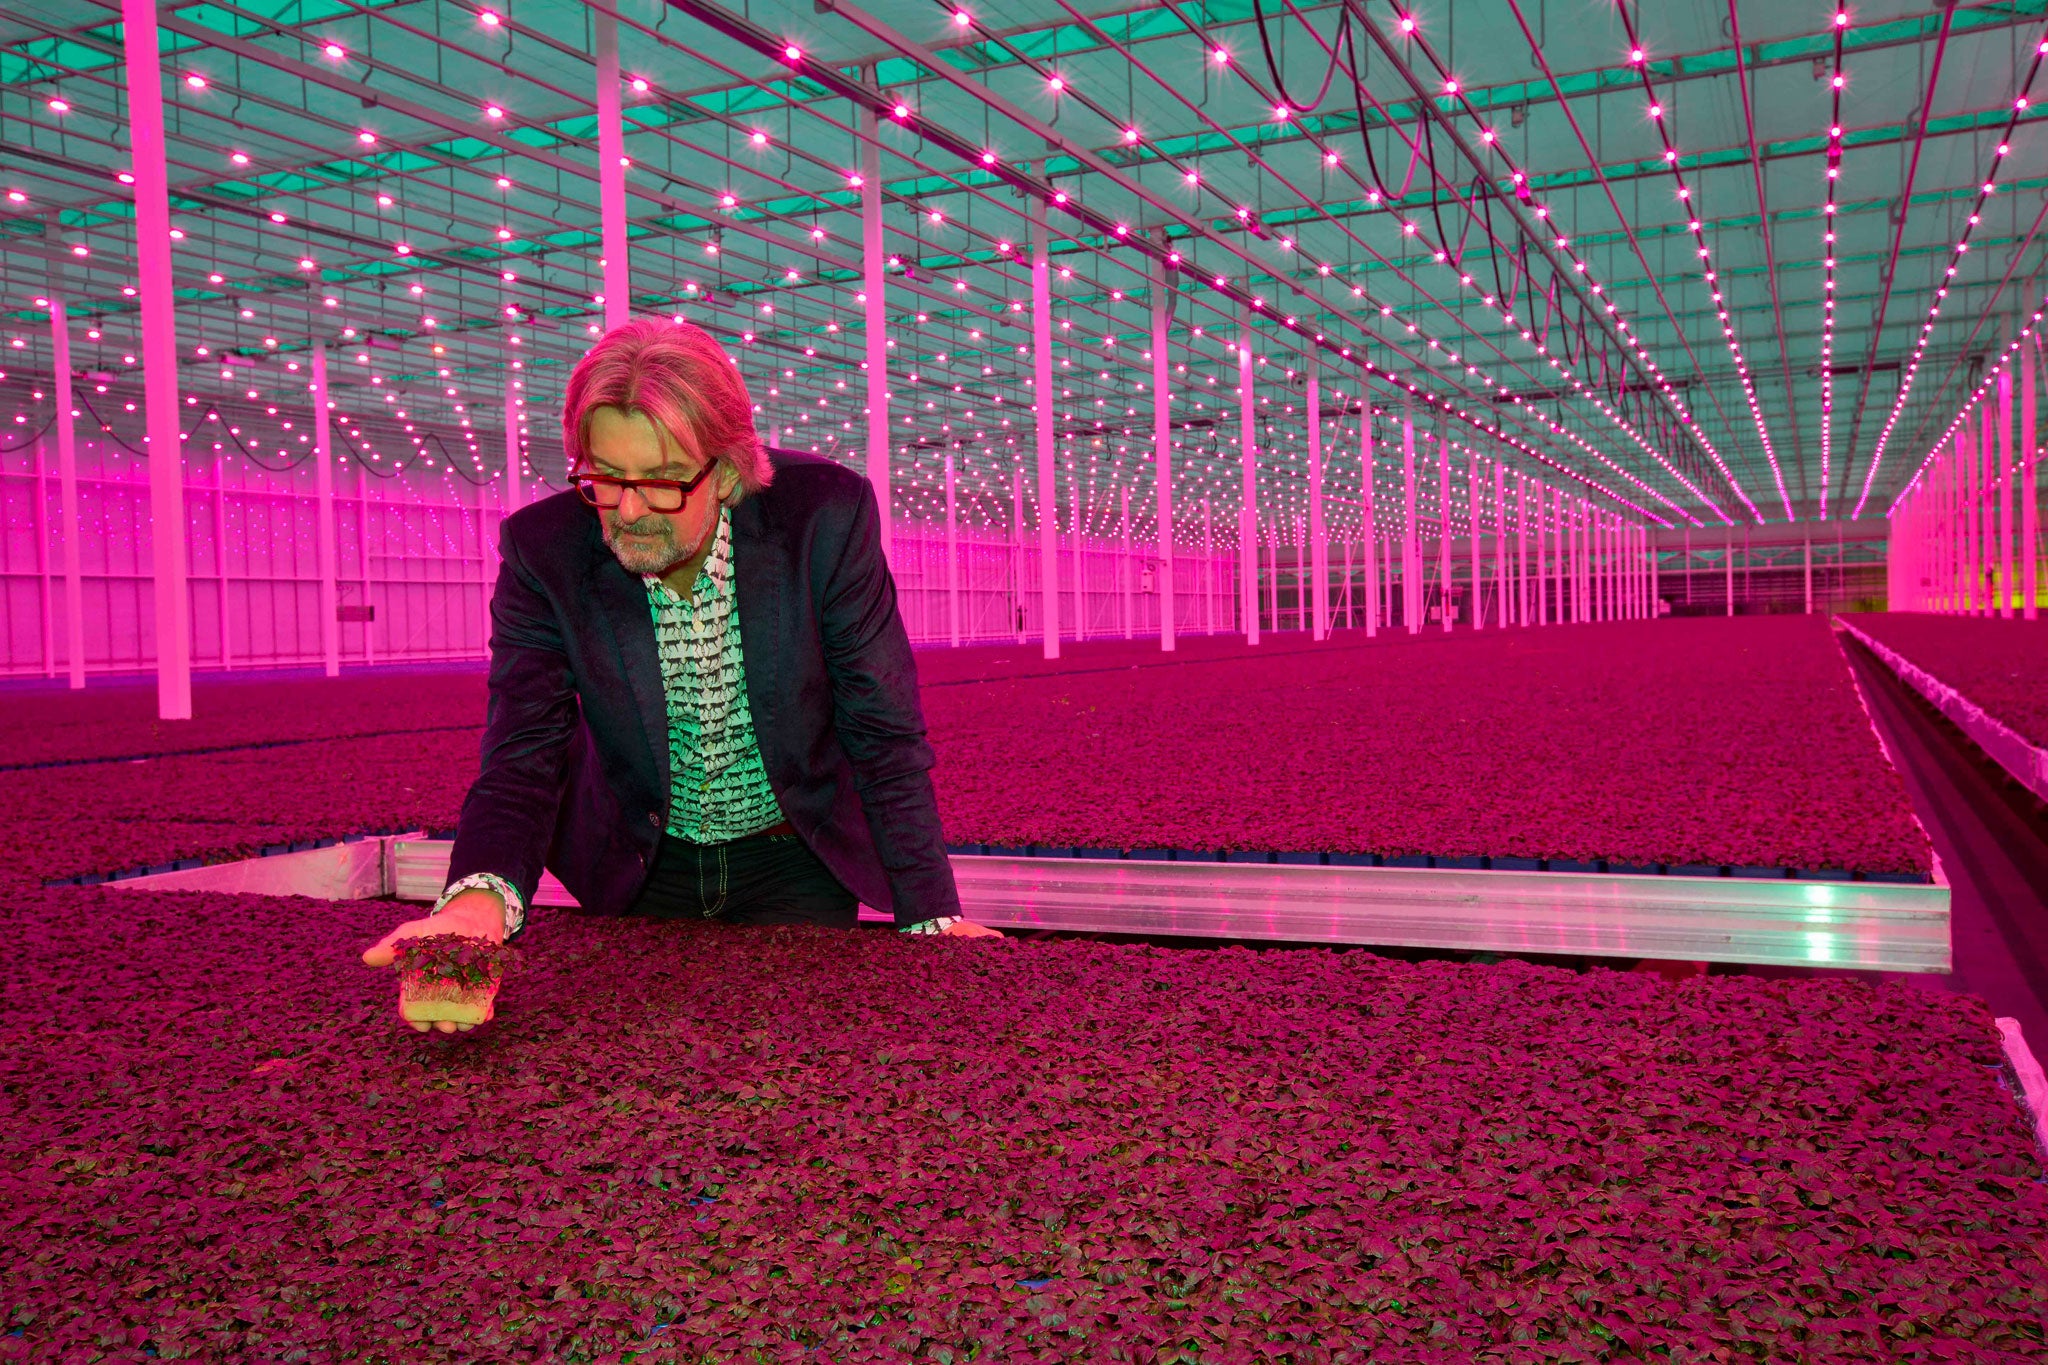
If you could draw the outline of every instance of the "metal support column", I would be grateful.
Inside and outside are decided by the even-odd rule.
[[[1043,657],[1054,660],[1060,656],[1058,539],[1056,485],[1049,229],[1044,201],[1033,195],[1027,198],[1031,236],[1032,396],[1033,422],[1037,459],[1037,506],[1039,525],[1041,614]],[[875,250],[879,259],[879,207],[877,203]],[[871,316],[871,325],[879,332],[879,319]],[[1043,177],[1043,159],[1036,168]],[[879,279],[877,271],[871,271],[871,279]]]
[[[73,384],[66,306],[62,298],[52,297],[49,305],[54,356],[53,363],[54,428],[57,442],[59,485],[59,521],[63,547],[64,601],[68,684],[73,690],[85,687],[85,658]]]
[[[337,530],[334,496],[331,437],[331,401],[329,397],[326,346],[316,339],[310,349],[314,419],[317,563],[319,576],[318,596],[323,667],[326,677],[339,676],[338,569]]]
[[[1162,261],[1148,257],[1151,298],[1150,302],[1153,420],[1158,568],[1154,578],[1158,588],[1160,646],[1163,652],[1175,651],[1175,610],[1173,490],[1171,420],[1168,286]]]
[[[1306,392],[1306,411],[1309,467],[1308,558],[1313,584],[1308,601],[1312,612],[1311,639],[1319,642],[1327,636],[1329,619],[1328,567],[1326,545],[1327,538],[1323,497],[1322,439],[1319,376],[1315,359],[1312,354],[1307,363]]]
[[[1378,540],[1375,516],[1375,453],[1372,411],[1370,393],[1361,394],[1362,467],[1361,484],[1362,511],[1361,527],[1364,581],[1365,627],[1368,638],[1376,638],[1381,610],[1378,574]]]
[[[961,643],[961,618],[959,586],[959,552],[957,530],[955,457],[950,450],[945,457],[944,474],[945,494],[946,566],[946,582],[948,609],[949,641],[956,649]]]
[[[2025,620],[2037,620],[2038,577],[2041,554],[2037,500],[2040,456],[2036,431],[2036,386],[2040,352],[2037,337],[2030,333],[2023,343],[2024,369],[2021,409],[2021,566],[2022,614]]]
[[[150,505],[159,719],[170,720],[192,718],[190,618],[172,262],[159,37],[155,0],[123,0],[122,11],[138,273],[137,290],[150,481]]]
[[[1253,371],[1252,338],[1249,316],[1241,318],[1238,341],[1240,442],[1242,481],[1239,534],[1240,538],[1240,590],[1243,598],[1244,626],[1247,644],[1260,644],[1260,608],[1258,592],[1257,515],[1257,455]]]
[[[625,191],[625,164],[616,14],[610,0],[595,0],[593,7],[601,233],[603,257],[604,313],[606,331],[624,324],[631,316],[630,274]]]
[[[883,230],[877,112],[864,103],[857,112],[860,144],[864,330],[867,401],[866,472],[877,502],[884,556],[888,558],[893,548],[893,511],[891,497],[892,433],[889,408],[887,325],[885,307],[887,262]],[[1044,205],[1032,199],[1034,243],[1034,331],[1044,295],[1038,270],[1044,250]],[[1041,497],[1040,512],[1042,519],[1053,509],[1049,498]],[[1045,411],[1045,441],[1050,442],[1050,410]],[[1048,619],[1056,623],[1056,602],[1050,602]],[[1041,382],[1039,399],[1050,385]],[[1049,345],[1036,348],[1049,352]]]

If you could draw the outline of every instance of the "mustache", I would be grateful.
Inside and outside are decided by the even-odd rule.
[[[632,523],[623,523],[613,514],[608,514],[605,520],[607,531],[613,535],[624,533],[639,535],[650,535],[663,534],[673,539],[673,527],[666,517],[655,513],[651,513],[645,517]]]

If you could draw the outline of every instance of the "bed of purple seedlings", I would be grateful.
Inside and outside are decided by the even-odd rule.
[[[406,1361],[1283,1361],[2040,1359],[2048,1194],[1988,1016],[1975,1000],[1853,980],[1659,977],[1534,966],[1399,962],[1365,953],[912,938],[878,930],[752,929],[538,914],[492,1022],[467,1035],[416,1034],[397,1022],[393,978],[356,961],[398,907],[90,888],[15,894],[0,903],[11,951],[0,958],[0,1359]]]
[[[2048,747],[2048,621],[1905,612],[1901,613],[1859,613],[1847,620],[1945,683],[2036,746]]]

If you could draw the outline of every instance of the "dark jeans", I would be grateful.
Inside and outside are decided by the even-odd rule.
[[[703,917],[734,925],[812,924],[849,929],[857,923],[858,901],[794,834],[757,835],[721,844],[695,844],[664,834],[647,881],[630,913],[658,918]]]

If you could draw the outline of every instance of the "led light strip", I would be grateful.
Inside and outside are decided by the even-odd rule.
[[[1844,40],[1850,20],[1842,0],[1838,0],[1833,22],[1834,40],[1834,68],[1831,81],[1831,113],[1827,144],[1826,193],[1823,221],[1824,280],[1821,355],[1822,400],[1820,422],[1821,471],[1818,516],[1823,522],[1827,516],[1827,501],[1830,484],[1833,386],[1832,373],[1832,351],[1836,303],[1835,216],[1838,210],[1838,191],[1843,149],[1842,144],[1841,100],[1846,78],[1843,67]]]
[[[1735,334],[1704,232],[1704,218],[1693,187],[1685,178],[1665,110],[1650,79],[1647,55],[1626,4],[1615,7],[1631,45],[1629,56],[1649,103],[1648,112],[1664,148],[1663,161],[1678,187],[1678,196],[1688,209],[1687,227],[1692,236],[1703,279],[1709,286],[1723,332],[1788,520],[1795,519],[1770,433],[1755,388],[1750,368]],[[1847,21],[1846,13],[1836,12],[1837,29]],[[1843,79],[1838,70],[1834,80],[1838,92]]]
[[[1621,496],[1559,466],[1554,460],[1506,433],[1505,427],[1490,427],[1450,401],[1414,384],[1406,384],[1407,391],[1423,396],[1478,426],[1483,431],[1507,442],[1544,464],[1582,481],[1611,499],[1668,525],[1663,519]],[[1664,495],[1621,467],[1581,436],[1558,423],[1552,422],[1536,409],[1509,395],[1511,400],[1521,406],[1552,434],[1570,442],[1614,473],[1672,509],[1679,517],[1697,521]],[[1215,276],[1206,281],[1212,290],[1242,304],[1248,303],[1252,311],[1279,321],[1290,330],[1299,331],[1299,318],[1292,316],[1276,317],[1263,296],[1253,295],[1247,301],[1242,288],[1233,288],[1228,276]],[[1105,112],[1076,90],[1072,82],[1058,72],[1046,70],[1026,57],[1021,64],[1047,82],[1048,89],[1057,95],[1078,98],[1099,116]],[[1603,410],[1676,478],[1704,502],[1709,501],[1689,484],[1627,426],[1616,412],[1599,403]],[[1188,186],[1199,189],[1206,188],[1197,168],[1182,166],[1167,154],[1159,153],[1159,160],[1180,174]],[[1000,175],[1006,169],[1004,161],[993,149],[984,149],[979,156],[979,165]],[[1165,264],[1170,269],[1200,276],[1176,249],[1167,251]],[[1079,204],[1064,192],[1057,192],[1048,200],[1051,205],[1085,217]],[[1446,383],[1456,383],[1452,377],[1437,371],[1422,360],[1408,360],[1421,372]],[[1137,145],[1144,140],[1133,122],[1127,120],[1122,125],[1125,129],[1124,146]],[[1204,44],[1219,65],[1229,64],[1228,50],[1213,44],[1204,34]],[[1367,360],[1362,363],[1368,372],[1375,372],[1398,385],[1403,384],[1398,375]],[[1428,343],[1428,350],[1445,350],[1440,340],[1426,336],[1412,324],[1406,324],[1414,334]],[[1328,307],[1327,301],[1294,285],[1288,285],[1313,305]],[[1128,225],[1118,223],[1113,234],[1118,242],[1131,242]],[[1376,338],[1359,319],[1351,316],[1350,321],[1364,329],[1368,340],[1377,340],[1401,353],[1382,338]],[[1293,118],[1293,111],[1277,103],[1273,105],[1276,117],[1284,120]],[[1306,264],[1314,265],[1319,276],[1330,276],[1333,266],[1304,260]],[[1418,235],[1420,226],[1410,221],[1403,224],[1404,235]],[[1250,222],[1251,210],[1240,205],[1234,213],[1242,221]],[[1295,250],[1293,237],[1282,237],[1278,244],[1283,251]],[[1317,144],[1328,162],[1335,163],[1335,150]],[[1490,388],[1500,388],[1490,376],[1480,373],[1481,382]],[[1446,264],[1447,252],[1441,249],[1432,253],[1440,264]],[[1381,305],[1382,317],[1392,317],[1391,305]],[[801,54],[793,47],[783,50],[785,59],[792,60],[791,53]],[[1473,280],[1467,275],[1460,278],[1465,288],[1473,287]],[[1557,360],[1550,358],[1552,367],[1569,376]],[[1346,347],[1339,350],[1343,358],[1352,358],[1351,348]],[[1363,289],[1354,287],[1354,297],[1365,298]],[[1503,317],[1512,324],[1512,315],[1503,306]],[[1245,75],[1246,83],[1257,89],[1257,81]],[[964,27],[978,26],[970,15]],[[1329,346],[1321,334],[1316,333],[1315,340]],[[1548,358],[1544,347],[1538,343],[1536,350]],[[1378,196],[1375,190],[1367,197],[1377,203]],[[1573,378],[1574,389],[1583,389],[1583,385]],[[1487,340],[1474,331],[1474,340]],[[955,10],[956,24],[963,12]],[[1446,351],[1447,356],[1455,357],[1456,352]],[[1210,240],[1204,233],[1198,240]],[[1024,192],[1035,193],[1028,185]],[[1526,332],[1523,339],[1531,340]]]
[[[2048,36],[2037,42],[2025,79],[2013,100],[2008,119],[1995,149],[1991,170],[1983,181],[1964,228],[1955,246],[1910,358],[1903,371],[1900,387],[1872,455],[1872,460],[1851,519],[1861,516],[1869,497],[1889,439],[1899,422],[1935,327],[1949,284],[1956,276],[1987,201],[1995,194],[1998,170],[2010,150],[2013,133],[2030,105],[2030,90],[2042,66],[2042,57],[2048,54]],[[1893,511],[1920,474],[1918,469],[1890,506]],[[1963,407],[1964,414],[1978,400],[1974,397]]]
[[[1682,423],[1703,448],[1752,515],[1762,519],[1712,443],[1636,331],[1582,257],[1570,251],[1570,239],[1560,230],[1553,239],[1554,246],[1569,253],[1574,272],[1586,276],[1591,293],[1602,299],[1606,312],[1615,318],[1616,327],[1657,381],[1658,389]],[[1430,46],[1419,38],[1413,15],[1403,15],[1398,28],[1404,37],[1416,42],[1443,82],[1443,94],[1455,100],[1480,128],[1480,141],[1506,166],[1518,200],[1534,203],[1526,172],[1515,164],[1457,79],[1449,74]],[[1553,358],[1550,363],[1676,480],[1726,523],[1730,520],[1717,503],[1678,472],[1612,408]],[[1550,225],[1551,210],[1547,204],[1534,204],[1534,216]],[[1439,249],[1435,259],[1445,264],[1446,253]],[[1512,315],[1503,308],[1503,318],[1512,326]],[[1470,288],[1470,275],[1460,275],[1461,281]]]
[[[2029,322],[2005,348],[1996,365],[1986,369],[1979,385],[1932,444],[1923,460],[1887,509],[1886,517],[1894,516],[1937,457],[1942,454],[1958,431],[1962,428],[1978,405],[1994,393],[1996,382],[2020,354],[2023,343],[2033,336],[2048,311],[2048,296],[2044,296]]]
[[[1050,208],[1057,208],[1097,227],[1106,239],[1147,249],[1142,242],[1134,241],[1129,224],[1122,222],[1111,223],[1086,209],[1067,192],[1048,185],[1040,186],[1029,177],[1023,176],[992,148],[984,147],[973,160],[984,170],[1030,194],[1045,200]],[[1165,252],[1165,263],[1168,269],[1184,272],[1201,280],[1228,301],[1273,318],[1291,330],[1300,331],[1298,316],[1274,314],[1263,296],[1253,295],[1224,275],[1207,276],[1193,268],[1176,249]],[[1061,73],[1048,69],[1028,58],[1020,58],[1021,64],[1046,82],[1048,90],[1059,96],[1078,99],[1094,113],[1107,118],[1106,113]],[[1562,466],[1548,456],[1506,434],[1505,430],[1488,427],[1461,409],[1454,410],[1486,432],[1511,443],[1545,465],[1562,470]],[[1380,341],[1423,372],[1446,382],[1453,382],[1448,375],[1439,374],[1419,359],[1411,359],[1383,339],[1375,337],[1367,330],[1366,339]],[[905,105],[891,101],[887,110],[899,123],[914,124],[919,122],[917,114]],[[1161,161],[1183,174],[1188,184],[1200,188],[1202,181],[1194,168],[1183,169],[1169,156],[1161,155]],[[792,43],[780,48],[781,59],[794,66],[806,62],[804,51]],[[1338,347],[1317,331],[1313,336],[1318,345],[1337,350],[1346,359],[1352,358],[1351,347]],[[1124,145],[1129,146],[1142,142],[1142,136],[1132,123],[1125,121]],[[1327,301],[1296,286],[1289,281],[1287,285],[1316,307],[1328,307]],[[1394,372],[1378,368],[1370,361],[1361,361],[1368,372],[1377,371],[1390,380],[1400,383]],[[965,11],[955,10],[955,23],[962,27],[974,26],[975,22]],[[1611,468],[1616,468],[1606,458],[1574,436],[1575,441]],[[999,257],[1007,257],[1013,246],[1007,242],[998,242],[996,250]],[[1618,501],[1626,500],[1589,481],[1589,486]],[[1451,410],[1453,404],[1432,394],[1430,399]],[[1227,51],[1219,47],[1214,50],[1220,61],[1227,61]],[[1225,307],[1218,310],[1223,317],[1229,317],[1234,310]],[[1283,249],[1292,250],[1292,239],[1282,239]],[[1249,209],[1239,208],[1240,219],[1249,217]],[[1440,343],[1430,338],[1430,349],[1441,349]],[[926,124],[926,132],[936,135],[940,130]],[[1330,267],[1320,266],[1320,274],[1329,275]],[[1211,241],[1205,231],[1196,240]],[[1409,392],[1427,392],[1409,384]],[[1482,376],[1490,387],[1494,383],[1490,378]],[[736,203],[725,205],[729,210],[738,207]],[[1354,290],[1354,294],[1362,296],[1363,290]]]

